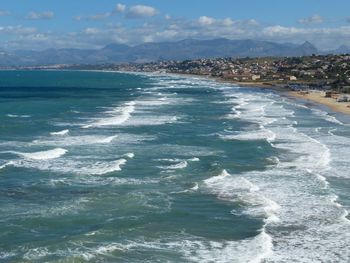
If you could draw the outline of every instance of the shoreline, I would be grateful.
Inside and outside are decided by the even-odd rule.
[[[242,87],[263,89],[267,89],[275,91],[282,93],[287,96],[295,98],[304,100],[307,102],[311,102],[319,104],[321,106],[325,106],[332,111],[337,113],[341,113],[346,115],[350,115],[350,102],[338,102],[333,98],[325,98],[325,91],[311,90],[307,90],[307,93],[303,93],[296,91],[292,91],[278,86],[271,83],[259,82],[241,82],[225,79],[218,77],[207,76],[203,75],[183,74],[177,74],[175,75],[194,77],[200,77],[209,79],[217,81],[223,83],[227,83],[236,85]],[[340,95],[346,95],[345,93]]]
[[[348,115],[350,115],[350,102],[337,102],[336,99],[332,98],[326,98],[323,91],[317,91],[311,90],[306,93],[306,94],[295,91],[289,91],[287,94],[293,97],[305,100],[310,102],[314,102],[325,106],[332,110],[332,111],[342,113]]]

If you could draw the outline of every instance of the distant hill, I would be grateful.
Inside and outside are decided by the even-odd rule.
[[[315,54],[319,53],[316,47],[307,41],[303,45],[287,44],[283,44],[266,41],[248,40],[231,40],[223,39],[203,40],[188,39],[175,42],[145,43],[133,47],[121,44],[110,44],[101,49],[94,50],[74,49],[49,49],[42,51],[32,51],[20,50],[12,52],[0,51],[0,66],[35,65],[70,64],[99,64],[103,63],[148,62],[164,60],[185,60],[203,58],[226,57],[251,57],[274,56],[301,56]]]
[[[339,48],[328,53],[337,54],[350,54],[350,47],[345,45],[341,45]]]

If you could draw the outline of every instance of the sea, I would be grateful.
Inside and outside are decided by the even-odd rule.
[[[350,118],[309,102],[269,90],[241,87],[204,78],[159,74],[69,71],[0,71],[0,262],[269,262],[350,262]]]

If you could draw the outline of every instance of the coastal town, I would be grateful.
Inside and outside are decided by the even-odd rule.
[[[344,93],[350,93],[350,55],[312,55],[314,56],[296,57],[287,57],[279,58],[275,57],[255,58],[223,58],[203,59],[180,61],[164,61],[144,63],[111,64],[95,65],[88,65],[60,66],[75,69],[108,70],[112,71],[155,72],[196,75],[212,77],[244,84],[244,83],[262,85],[270,85],[300,90],[309,88],[323,90],[331,90]]]

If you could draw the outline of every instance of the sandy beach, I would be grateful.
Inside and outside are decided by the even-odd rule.
[[[306,93],[295,91],[289,91],[284,88],[278,86],[271,83],[259,82],[240,82],[219,78],[213,78],[220,82],[226,82],[230,83],[235,84],[242,87],[256,88],[269,89],[277,91],[286,93],[290,96],[303,99],[327,106],[329,108],[333,111],[338,112],[345,114],[350,114],[350,102],[337,102],[335,98],[325,98],[325,92],[321,91],[314,90],[310,90]],[[340,95],[346,95],[345,93]]]
[[[295,97],[300,98],[314,102],[324,105],[328,107],[332,110],[338,112],[340,112],[346,114],[350,114],[350,102],[337,102],[335,98],[327,98],[325,97],[325,93],[321,91],[310,91],[307,93],[302,93],[295,91],[290,91],[292,92],[288,92],[288,94]]]
[[[326,106],[335,112],[339,112],[345,114],[350,114],[350,102],[337,102],[335,98],[325,98],[325,92],[321,91],[313,90],[309,90],[308,93],[303,93],[296,91],[289,91],[284,88],[277,86],[273,84],[262,82],[240,82],[219,78],[213,78],[218,81],[231,83],[243,87],[257,88],[268,89],[274,90],[280,92],[284,92],[291,96],[298,98],[304,99],[310,101]]]

